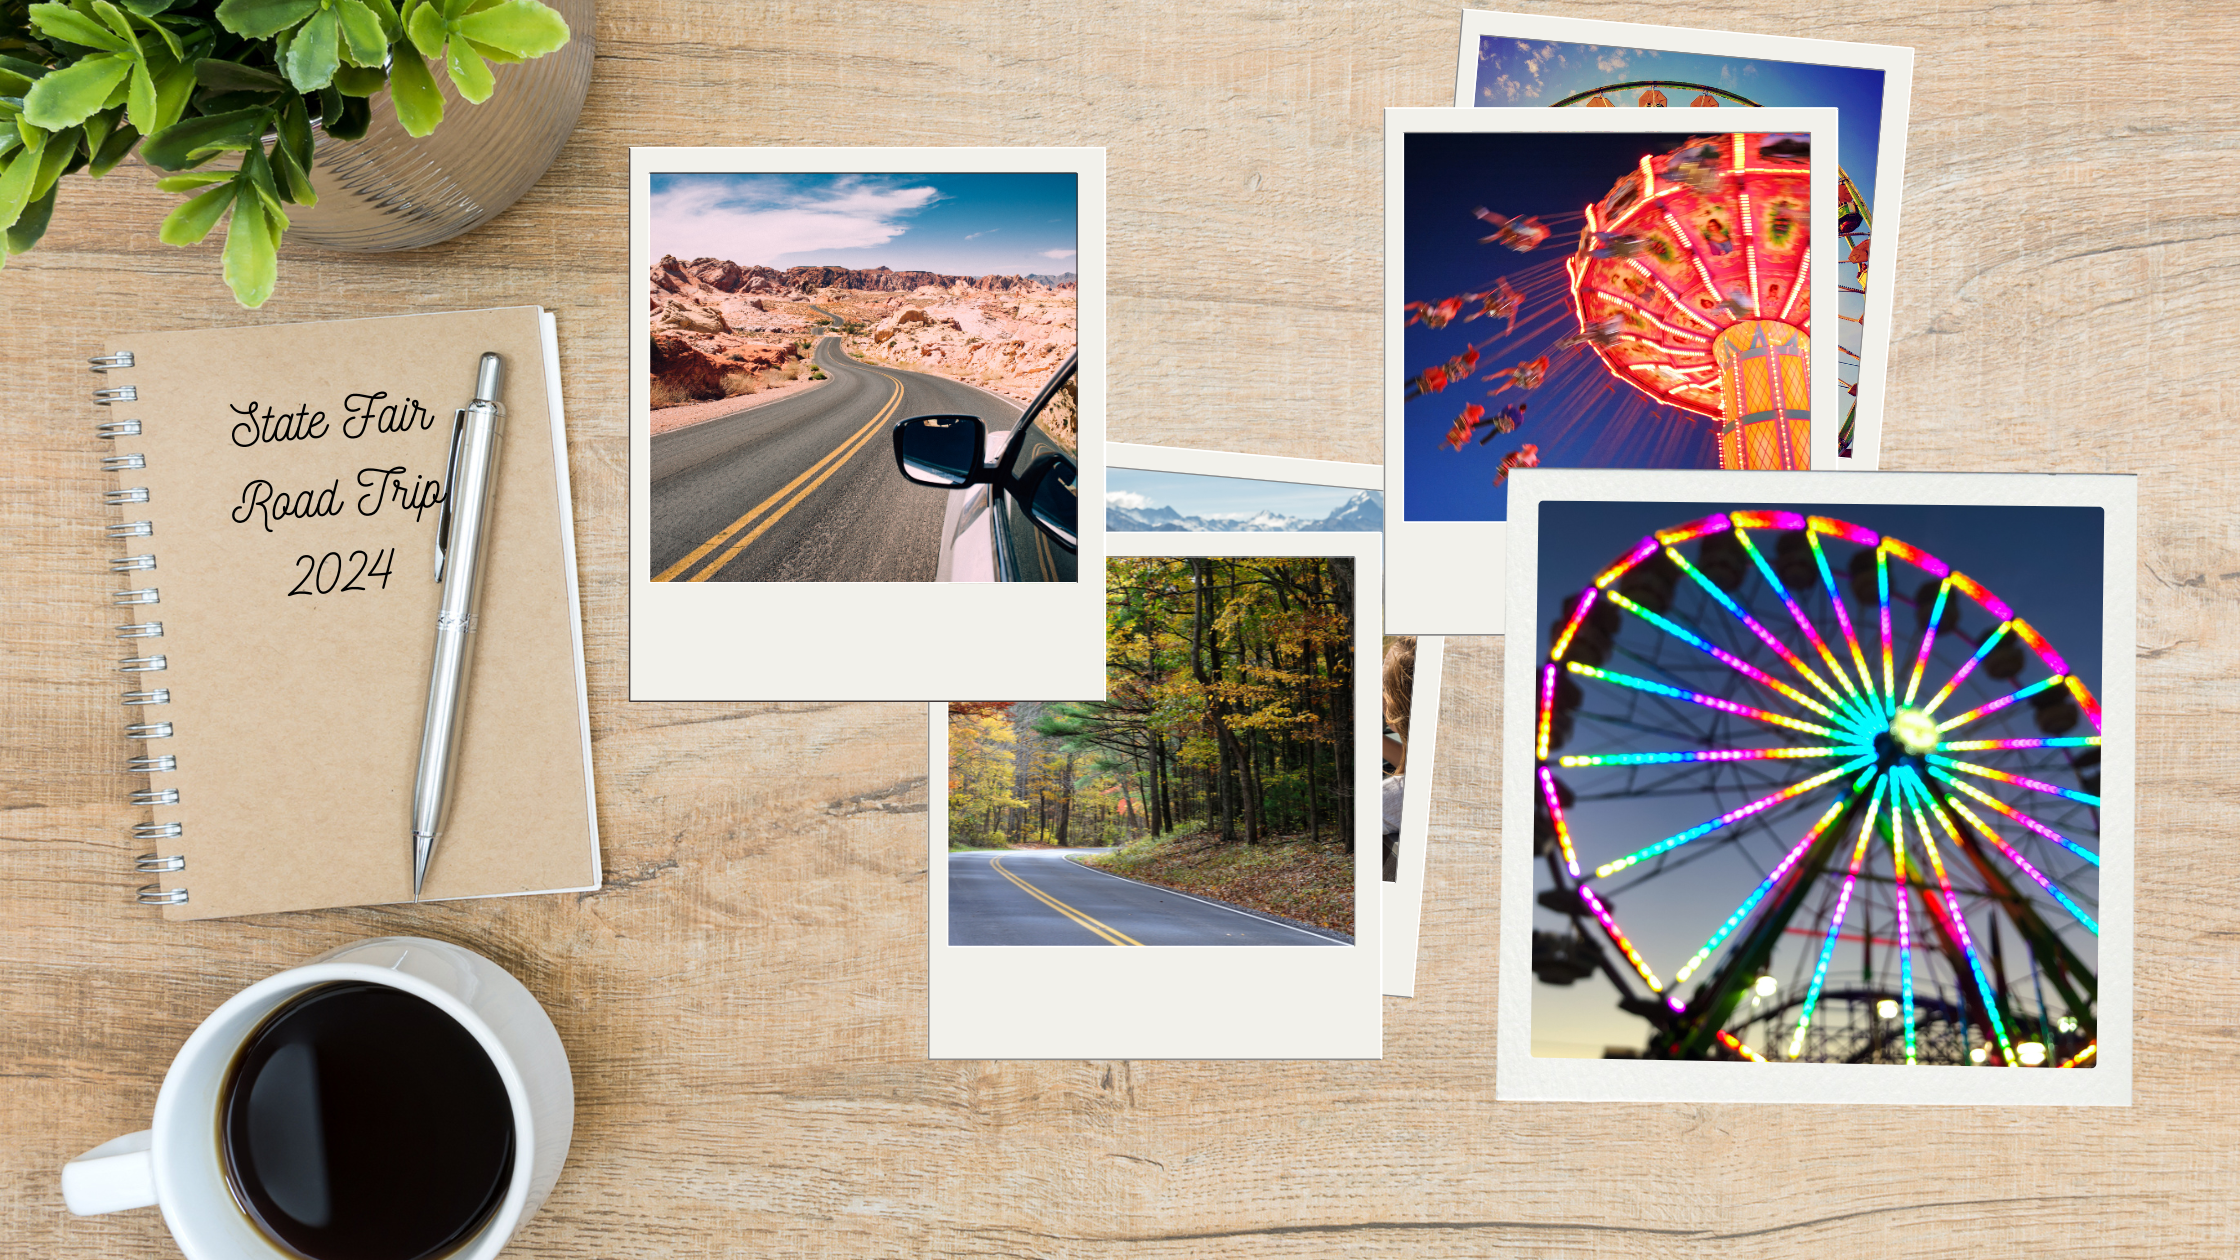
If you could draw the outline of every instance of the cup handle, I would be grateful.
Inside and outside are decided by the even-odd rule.
[[[62,1186],[66,1205],[72,1214],[84,1217],[155,1205],[158,1200],[152,1170],[152,1130],[143,1130],[105,1143],[67,1163],[62,1171]]]

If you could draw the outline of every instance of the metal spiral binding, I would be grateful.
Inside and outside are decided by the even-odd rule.
[[[188,890],[151,882],[136,889],[135,901],[144,905],[182,905],[188,903]],[[186,855],[148,852],[134,858],[135,872],[145,874],[173,873],[185,870]],[[127,758],[126,772],[151,775],[176,771],[176,755],[151,753]],[[183,825],[176,821],[135,823],[131,834],[136,841],[176,840],[183,835]],[[97,423],[95,437],[109,441],[143,434],[143,422],[137,418]],[[176,806],[181,798],[177,788],[133,790],[129,799],[134,806]],[[170,721],[127,723],[126,738],[141,740],[172,738],[175,729]],[[130,673],[163,671],[169,666],[164,654],[120,658],[117,670]],[[90,369],[97,374],[136,366],[133,352],[121,351],[89,358]],[[117,625],[115,634],[121,639],[161,638],[165,630],[160,620]],[[100,407],[138,400],[137,388],[129,385],[105,387],[93,391],[93,401]],[[154,534],[152,521],[143,520],[107,525],[106,536],[112,539],[145,538]],[[164,705],[171,701],[168,688],[124,691],[121,702],[127,706]],[[101,468],[109,472],[140,471],[147,467],[143,453],[129,453],[102,457]],[[157,587],[114,592],[113,603],[122,606],[153,605],[161,600]],[[158,566],[155,554],[110,559],[111,573],[152,571]],[[148,504],[151,495],[145,486],[106,491],[105,505]]]

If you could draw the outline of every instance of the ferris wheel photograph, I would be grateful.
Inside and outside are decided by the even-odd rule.
[[[1532,643],[1529,760],[1531,861],[1530,1054],[1536,1058],[1880,1065],[2094,1071],[2100,1063],[2104,965],[2103,804],[2109,650],[2107,629],[2108,513],[2101,506],[1942,502],[1609,502],[1548,497],[1536,503],[1534,622],[1511,626],[1515,643]]]

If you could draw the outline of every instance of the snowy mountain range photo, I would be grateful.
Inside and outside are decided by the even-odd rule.
[[[1313,531],[1372,532],[1382,529],[1381,491],[1358,491],[1320,518],[1285,513],[1265,508],[1248,512],[1237,511],[1187,515],[1163,504],[1153,504],[1142,493],[1116,490],[1107,493],[1107,530],[1118,532],[1290,532]]]

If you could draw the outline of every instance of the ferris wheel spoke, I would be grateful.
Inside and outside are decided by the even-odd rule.
[[[1913,666],[1903,704],[1909,707],[1913,704],[1924,676],[1944,615],[1952,584],[1948,573],[1940,582],[1933,609],[1927,618],[1922,641]]]
[[[1844,602],[1837,588],[1823,549],[1820,544],[1817,531],[1808,529],[1805,536],[1816,563],[1867,697],[1879,711],[1882,707],[1882,697],[1877,693],[1873,679]],[[1888,711],[1881,715],[1888,718]]]
[[[1963,726],[1996,713],[2019,701],[2031,698],[2065,682],[2065,675],[2056,674],[2034,684],[2018,689],[1990,702],[1939,723],[1936,729],[1941,732]]]
[[[1578,662],[1566,662],[1566,668],[1573,673],[1665,698],[1685,701],[1730,714],[1826,737],[1839,737],[1839,732],[1831,728],[1646,679],[1601,669]]]
[[[1836,713],[1812,698],[1767,674],[1762,670],[1666,617],[1643,607],[1620,592],[1613,591],[1610,596],[1613,603],[1719,662],[1740,675],[1773,690],[1794,703],[1833,721],[1838,720]]]
[[[1888,539],[1876,547],[1876,557],[1881,661],[1883,694],[1888,698],[1893,713],[1897,694],[1894,675],[1893,631],[1891,618],[1888,561],[1889,552]]]
[[[2024,750],[2046,748],[2070,748],[2099,747],[2103,741],[2100,736],[2083,737],[2042,737],[1974,740],[1970,741],[1944,741],[1939,744],[1940,749],[1952,751]]]
[[[1945,807],[1967,819],[1991,846],[2055,900],[2079,923],[2097,936],[2100,929],[2095,919],[2044,874],[2011,847],[1991,828],[1961,802],[1937,800],[1915,776],[1908,776],[1908,787],[1918,801],[1925,801],[1956,847],[1962,846],[1962,838]]]
[[[1960,772],[2059,797],[2097,809],[2101,807],[2101,797],[2059,787],[2049,783],[1970,762],[1931,753],[1926,759],[1929,764],[1946,767]]]
[[[1581,884],[1574,887],[1578,896],[1636,971],[1655,993],[1663,994],[1664,985],[1617,923],[1608,909],[1589,887]]]
[[[1767,894],[1810,849],[1831,824],[1835,822],[1857,793],[1857,789],[1852,789],[1825,812],[1806,834],[1758,884],[1675,976],[1675,985],[1684,981],[1715,953],[1721,945],[1750,915]]]
[[[1601,879],[1650,858],[1682,846],[1835,780],[1872,762],[1874,757],[1868,754],[1740,806],[1621,858],[1597,867],[1594,878]]]
[[[1931,766],[1929,771],[1934,777],[1968,795],[2020,825],[2098,867],[2101,861],[2098,856],[2039,821],[1939,767]]]
[[[1857,839],[1843,886],[1827,928],[1812,979],[1787,1051],[1787,1057],[1793,1060],[1799,1057],[1821,993],[1869,844],[1874,834],[1877,812],[1882,803],[1889,781],[1886,775],[1875,789]]]
[[[1761,575],[1784,605],[1802,632],[1817,651],[1830,672],[1844,688],[1846,693],[1856,698],[1857,692],[1832,651],[1797,601],[1791,594],[1741,524],[1739,518],[1756,515],[1773,516],[1786,514],[1760,514],[1736,513],[1737,522],[1734,533],[1754,562]],[[1799,660],[1781,649],[1785,658],[1833,699],[1836,694]]]
[[[1905,1058],[1907,1065],[1917,1064],[1917,1028],[1911,935],[1908,907],[1910,896],[1906,853],[1902,834],[1894,828],[1891,835],[1893,870],[1893,896],[1898,935]]]
[[[1564,755],[1557,760],[1562,768],[1635,766],[1679,763],[1772,760],[1815,760],[1857,756],[1873,750],[1867,745],[1823,746],[1768,748],[1721,748],[1696,751],[1582,755]]]
[[[1552,771],[1543,764],[1537,772],[1567,872],[1575,879],[1579,877],[1580,871]]]
[[[2011,628],[2011,621],[2003,621],[1978,646],[1977,650],[1923,708],[1924,713],[1932,715],[1970,675],[1986,656],[1992,651]]]
[[[1718,603],[1758,639],[1831,700],[1842,706],[1843,698],[1795,653],[1756,618],[1743,609],[1730,595],[1715,584],[1669,544],[1665,550],[1673,562],[1700,588]]]
[[[1916,803],[1914,812],[1924,851],[1929,858],[1942,896],[1947,918],[1947,924],[1965,958],[1983,1003],[1983,1009],[2002,1051],[2002,1065],[2016,1066],[2015,1055],[1996,1001],[1993,987],[1972,941],[1963,910],[1954,892],[1938,846]],[[1897,773],[1914,778],[1911,767],[1901,767]],[[1925,785],[1920,792],[1926,796]]]

